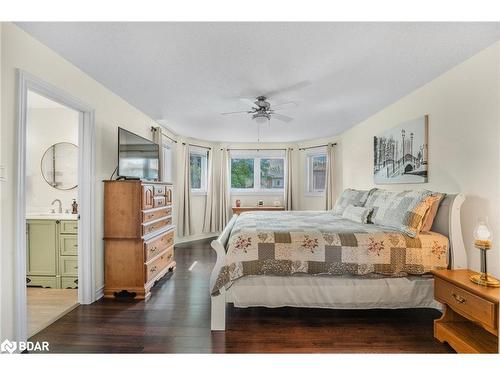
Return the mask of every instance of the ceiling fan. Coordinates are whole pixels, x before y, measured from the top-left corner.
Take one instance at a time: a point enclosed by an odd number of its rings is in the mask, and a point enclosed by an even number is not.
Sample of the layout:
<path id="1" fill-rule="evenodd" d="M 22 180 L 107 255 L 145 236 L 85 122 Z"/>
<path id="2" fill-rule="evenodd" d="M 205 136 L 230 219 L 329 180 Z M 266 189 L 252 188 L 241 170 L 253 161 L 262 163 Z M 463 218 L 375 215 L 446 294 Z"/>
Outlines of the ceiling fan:
<path id="1" fill-rule="evenodd" d="M 284 122 L 289 122 L 293 120 L 293 118 L 276 112 L 276 111 L 286 107 L 297 106 L 297 102 L 290 102 L 282 103 L 272 108 L 266 96 L 258 96 L 254 101 L 245 98 L 241 98 L 241 100 L 247 103 L 251 106 L 251 109 L 242 111 L 228 112 L 221 113 L 222 115 L 243 114 L 250 114 L 252 119 L 256 120 L 257 122 L 261 122 L 269 121 L 273 118 Z"/>
<path id="2" fill-rule="evenodd" d="M 276 119 L 285 122 L 289 122 L 293 120 L 292 117 L 276 112 L 287 107 L 296 107 L 299 103 L 291 101 L 279 104 L 272 107 L 270 102 L 268 101 L 270 97 L 276 97 L 286 92 L 298 90 L 310 85 L 311 81 L 301 81 L 287 87 L 283 87 L 277 90 L 268 92 L 256 97 L 255 99 L 251 100 L 245 97 L 239 99 L 250 105 L 250 110 L 222 113 L 222 115 L 241 114 L 250 114 L 252 119 L 256 120 L 259 123 L 269 122 L 272 119 Z"/>

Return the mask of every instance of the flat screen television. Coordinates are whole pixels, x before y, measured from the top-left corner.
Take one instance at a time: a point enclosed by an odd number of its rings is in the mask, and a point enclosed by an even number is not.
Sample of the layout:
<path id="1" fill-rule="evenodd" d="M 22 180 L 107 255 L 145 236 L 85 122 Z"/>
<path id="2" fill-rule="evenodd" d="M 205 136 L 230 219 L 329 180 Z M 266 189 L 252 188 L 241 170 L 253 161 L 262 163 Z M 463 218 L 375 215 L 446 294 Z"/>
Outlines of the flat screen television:
<path id="1" fill-rule="evenodd" d="M 141 179 L 153 181 L 158 180 L 159 172 L 159 146 L 151 141 L 137 135 L 124 129 L 119 127 L 118 130 L 118 169 L 117 174 L 119 178 L 132 179 Z"/>

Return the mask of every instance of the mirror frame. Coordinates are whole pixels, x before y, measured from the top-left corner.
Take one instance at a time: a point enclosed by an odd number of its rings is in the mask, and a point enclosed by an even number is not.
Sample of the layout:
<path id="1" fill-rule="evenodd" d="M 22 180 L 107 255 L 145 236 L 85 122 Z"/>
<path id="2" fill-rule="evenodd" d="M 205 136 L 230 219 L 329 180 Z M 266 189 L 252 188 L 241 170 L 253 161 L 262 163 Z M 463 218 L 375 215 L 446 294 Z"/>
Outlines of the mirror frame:
<path id="1" fill-rule="evenodd" d="M 44 152 L 40 161 L 40 167 L 41 175 L 48 185 L 55 189 L 65 191 L 74 189 L 78 187 L 78 180 L 76 184 L 76 185 L 73 186 L 65 189 L 53 186 L 47 179 L 44 173 L 43 168 L 43 161 L 46 154 L 49 150 L 58 145 L 63 144 L 69 144 L 75 146 L 78 153 L 78 145 L 75 144 L 70 142 L 58 142 L 54 144 L 53 144 L 47 148 Z"/>

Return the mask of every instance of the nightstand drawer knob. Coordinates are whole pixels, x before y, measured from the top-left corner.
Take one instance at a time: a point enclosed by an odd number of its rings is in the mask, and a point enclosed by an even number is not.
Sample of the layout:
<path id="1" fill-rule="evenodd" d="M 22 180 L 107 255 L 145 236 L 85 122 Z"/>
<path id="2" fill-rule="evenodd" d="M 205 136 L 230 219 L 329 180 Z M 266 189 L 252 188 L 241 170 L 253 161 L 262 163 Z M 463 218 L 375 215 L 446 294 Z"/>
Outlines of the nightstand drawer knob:
<path id="1" fill-rule="evenodd" d="M 466 298 L 463 297 L 454 293 L 452 293 L 453 298 L 459 303 L 462 304 L 466 302 Z"/>

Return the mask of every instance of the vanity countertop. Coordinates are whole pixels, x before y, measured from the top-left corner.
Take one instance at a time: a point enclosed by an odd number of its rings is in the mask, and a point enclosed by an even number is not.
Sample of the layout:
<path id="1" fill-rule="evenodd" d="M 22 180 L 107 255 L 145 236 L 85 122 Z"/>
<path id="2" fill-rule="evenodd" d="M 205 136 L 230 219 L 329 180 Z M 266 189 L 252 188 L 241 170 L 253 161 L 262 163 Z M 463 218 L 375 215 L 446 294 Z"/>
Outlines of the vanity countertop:
<path id="1" fill-rule="evenodd" d="M 26 215 L 26 219 L 47 220 L 75 220 L 79 219 L 77 214 L 64 213 L 27 213 Z"/>

